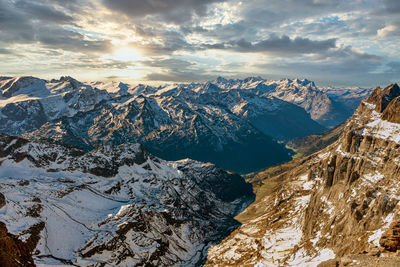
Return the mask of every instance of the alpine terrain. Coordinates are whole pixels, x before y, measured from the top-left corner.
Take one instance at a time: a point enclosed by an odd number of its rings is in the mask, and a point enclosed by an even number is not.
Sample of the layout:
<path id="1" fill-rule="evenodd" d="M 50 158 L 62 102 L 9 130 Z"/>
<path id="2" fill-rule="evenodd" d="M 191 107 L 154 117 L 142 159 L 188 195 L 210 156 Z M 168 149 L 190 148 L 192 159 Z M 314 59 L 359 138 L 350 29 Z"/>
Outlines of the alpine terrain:
<path id="1" fill-rule="evenodd" d="M 43 265 L 48 266 L 60 265 L 77 266 L 194 266 L 204 263 L 209 245 L 218 242 L 239 225 L 233 218 L 255 199 L 250 186 L 238 175 L 224 171 L 211 164 L 206 164 L 187 159 L 175 162 L 167 162 L 152 155 L 139 144 L 125 144 L 113 147 L 108 145 L 100 146 L 88 153 L 78 148 L 40 142 L 30 142 L 21 138 L 0 134 L 0 267 Z"/>
<path id="2" fill-rule="evenodd" d="M 243 173 L 257 170 L 289 160 L 292 153 L 281 143 L 311 134 L 321 133 L 330 127 L 340 124 L 350 115 L 353 109 L 339 98 L 335 99 L 317 88 L 313 81 L 295 79 L 267 80 L 257 77 L 252 77 L 241 80 L 219 78 L 215 80 L 202 83 L 176 84 L 156 87 L 141 85 L 133 86 L 121 83 L 82 83 L 70 77 L 49 81 L 32 77 L 0 77 L 0 132 L 33 140 L 50 139 L 59 143 L 77 146 L 89 151 L 102 144 L 118 145 L 128 143 L 141 143 L 153 154 L 166 160 L 177 160 L 187 158 L 214 163 L 223 168 Z M 357 102 L 358 94 L 347 97 Z"/>
<path id="3" fill-rule="evenodd" d="M 400 266 L 398 254 L 400 247 L 399 229 L 400 225 L 400 89 L 396 83 L 382 89 L 377 87 L 359 106 L 351 118 L 346 121 L 338 140 L 320 151 L 301 159 L 276 167 L 258 173 L 249 180 L 254 182 L 257 200 L 236 218 L 243 224 L 221 243 L 210 248 L 206 266 L 317 266 L 386 266 Z"/>

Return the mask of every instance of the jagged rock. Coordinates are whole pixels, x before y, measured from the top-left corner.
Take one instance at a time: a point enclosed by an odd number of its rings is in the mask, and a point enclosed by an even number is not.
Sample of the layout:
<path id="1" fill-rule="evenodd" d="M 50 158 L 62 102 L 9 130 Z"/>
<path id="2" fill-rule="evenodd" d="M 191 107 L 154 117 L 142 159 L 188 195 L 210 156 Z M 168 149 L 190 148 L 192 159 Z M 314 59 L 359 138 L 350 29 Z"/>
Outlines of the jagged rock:
<path id="1" fill-rule="evenodd" d="M 370 97 L 362 102 L 354 114 L 345 124 L 338 140 L 324 149 L 301 160 L 295 161 L 290 168 L 283 168 L 277 175 L 261 180 L 263 172 L 257 174 L 256 179 L 258 184 L 256 201 L 237 217 L 243 225 L 219 244 L 210 248 L 206 266 L 240 266 L 244 265 L 287 266 L 314 266 L 321 262 L 323 266 L 345 266 L 344 261 L 349 258 L 348 266 L 398 266 L 399 262 L 394 254 L 389 254 L 387 259 L 378 258 L 379 251 L 397 251 L 400 231 L 397 221 L 391 226 L 392 221 L 400 215 L 399 197 L 400 193 L 400 124 L 385 120 L 398 112 L 393 108 L 400 97 L 400 91 L 397 85 L 392 85 L 382 90 L 377 88 Z"/>
<path id="2" fill-rule="evenodd" d="M 383 234 L 379 242 L 380 245 L 385 248 L 385 250 L 392 252 L 396 252 L 396 251 L 400 250 L 400 221 L 397 221 L 393 223 L 392 224 L 388 230 Z"/>
<path id="3" fill-rule="evenodd" d="M 395 123 L 400 123 L 400 98 L 396 98 L 388 104 L 388 105 L 384 111 L 382 117 L 383 120 L 389 121 Z"/>

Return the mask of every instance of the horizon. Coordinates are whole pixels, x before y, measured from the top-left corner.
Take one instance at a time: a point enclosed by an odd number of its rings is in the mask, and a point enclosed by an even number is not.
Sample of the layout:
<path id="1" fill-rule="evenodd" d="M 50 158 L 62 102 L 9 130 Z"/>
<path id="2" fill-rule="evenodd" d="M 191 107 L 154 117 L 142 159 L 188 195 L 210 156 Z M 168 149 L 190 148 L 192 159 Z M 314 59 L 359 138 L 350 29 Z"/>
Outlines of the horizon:
<path id="1" fill-rule="evenodd" d="M 131 86 L 146 85 L 155 87 L 162 86 L 160 87 L 167 86 L 185 84 L 203 84 L 209 82 L 214 81 L 220 78 L 225 79 L 229 81 L 242 81 L 249 78 L 259 78 L 266 81 L 281 81 L 287 79 L 293 81 L 297 79 L 301 81 L 307 80 L 314 83 L 317 88 L 328 88 L 330 87 L 339 89 L 341 88 L 345 88 L 349 89 L 353 88 L 370 89 L 374 89 L 378 87 L 383 88 L 392 84 L 398 84 L 400 83 L 395 81 L 388 84 L 383 84 L 372 86 L 347 85 L 343 85 L 319 84 L 314 80 L 308 78 L 302 77 L 283 77 L 274 79 L 260 76 L 234 77 L 230 77 L 218 76 L 212 79 L 207 80 L 189 81 L 165 81 L 133 80 L 129 80 L 120 79 L 122 80 L 102 78 L 104 79 L 84 80 L 78 79 L 75 77 L 68 75 L 62 75 L 58 77 L 43 77 L 31 75 L 4 75 L 0 74 L 0 78 L 3 77 L 17 78 L 24 77 L 31 77 L 40 79 L 48 81 L 55 80 L 59 80 L 63 77 L 69 77 L 78 81 L 82 83 L 91 83 L 100 82 L 105 84 L 112 83 L 122 83 Z"/>
<path id="2" fill-rule="evenodd" d="M 398 47 L 400 32 L 400 2 L 395 0 L 370 0 L 343 2 L 330 0 L 268 1 L 255 0 L 251 1 L 226 0 L 188 1 L 166 1 L 90 0 L 65 2 L 58 0 L 19 1 L 0 0 L 0 7 L 0 58 L 3 62 L 0 72 L 8 76 L 33 76 L 49 79 L 53 77 L 70 76 L 82 81 L 122 81 L 130 83 L 163 84 L 168 83 L 212 80 L 220 76 L 228 78 L 242 78 L 252 76 L 259 76 L 275 80 L 284 77 L 303 77 L 313 81 L 320 86 L 347 87 L 370 87 L 383 86 L 400 81 L 400 55 Z"/>

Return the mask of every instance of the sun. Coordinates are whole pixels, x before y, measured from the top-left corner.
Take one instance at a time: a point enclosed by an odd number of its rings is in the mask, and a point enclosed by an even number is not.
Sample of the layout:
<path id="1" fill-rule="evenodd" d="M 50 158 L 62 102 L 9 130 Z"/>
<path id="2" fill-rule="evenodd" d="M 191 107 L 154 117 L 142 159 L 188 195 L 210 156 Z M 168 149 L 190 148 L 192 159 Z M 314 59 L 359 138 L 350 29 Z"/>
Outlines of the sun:
<path id="1" fill-rule="evenodd" d="M 127 48 L 123 48 L 115 51 L 114 52 L 110 57 L 112 59 L 119 61 L 126 62 L 130 62 L 143 60 L 143 58 L 140 53 L 132 49 Z"/>

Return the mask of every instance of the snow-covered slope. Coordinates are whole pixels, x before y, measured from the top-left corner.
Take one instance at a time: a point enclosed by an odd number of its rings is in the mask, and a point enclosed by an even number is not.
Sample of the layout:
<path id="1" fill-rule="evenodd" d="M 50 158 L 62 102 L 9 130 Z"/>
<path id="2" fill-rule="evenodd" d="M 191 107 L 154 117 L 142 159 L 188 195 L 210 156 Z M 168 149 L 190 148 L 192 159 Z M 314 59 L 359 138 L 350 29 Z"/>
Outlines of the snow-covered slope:
<path id="1" fill-rule="evenodd" d="M 227 173 L 211 164 L 206 164 L 187 159 L 176 162 L 168 162 L 152 156 L 138 144 L 127 144 L 115 147 L 103 146 L 89 152 L 74 148 L 45 143 L 37 143 L 1 134 L 0 141 L 0 221 L 5 223 L 9 233 L 18 238 L 33 254 L 33 258 L 36 264 L 54 265 L 101 266 L 149 266 L 193 265 L 203 263 L 208 245 L 219 241 L 239 224 L 232 218 L 253 200 L 253 194 L 250 186 L 239 175 Z M 13 257 L 15 251 L 6 249 L 1 252 Z"/>
<path id="2" fill-rule="evenodd" d="M 223 78 L 219 78 L 214 82 L 220 87 L 226 89 L 238 89 L 249 90 L 258 95 L 266 95 L 275 97 L 287 102 L 294 104 L 304 109 L 311 117 L 314 120 L 325 126 L 330 127 L 336 126 L 348 118 L 356 107 L 352 108 L 348 108 L 342 105 L 342 103 L 334 100 L 327 94 L 316 87 L 315 83 L 306 79 L 296 79 L 266 80 L 259 77 L 250 77 L 243 80 L 227 80 Z"/>
<path id="3" fill-rule="evenodd" d="M 331 99 L 332 99 L 343 104 L 348 108 L 352 110 L 356 109 L 360 103 L 362 99 L 366 98 L 374 89 L 372 88 L 350 87 L 339 88 L 331 87 L 320 87 L 319 89 L 329 95 Z"/>
<path id="4" fill-rule="evenodd" d="M 327 129 L 317 122 L 330 126 L 343 121 L 348 114 L 348 110 L 318 89 L 312 81 L 287 79 L 276 81 L 259 78 L 247 78 L 243 80 L 229 80 L 221 78 L 203 83 L 177 84 L 156 87 L 141 85 L 133 86 L 121 83 L 107 83 L 95 82 L 83 84 L 70 77 L 63 77 L 59 80 L 46 81 L 31 77 L 19 77 L 15 78 L 3 77 L 0 81 L 0 132 L 15 135 L 21 135 L 30 139 L 42 138 L 56 140 L 62 143 L 80 146 L 88 150 L 99 144 L 143 143 L 153 154 L 168 160 L 175 160 L 187 157 L 203 161 L 215 163 L 224 168 L 240 172 L 250 172 L 291 159 L 288 150 L 277 142 L 322 132 Z"/>
<path id="5" fill-rule="evenodd" d="M 306 158 L 290 163 L 291 167 L 275 168 L 273 176 L 269 170 L 257 174 L 258 181 L 264 176 L 269 178 L 264 180 L 258 189 L 256 201 L 237 217 L 244 224 L 221 243 L 208 250 L 208 266 L 316 266 L 323 261 L 326 266 L 398 266 L 400 261 L 395 252 L 400 250 L 400 240 L 398 235 L 400 226 L 400 164 L 400 88 L 396 85 L 391 85 L 382 90 L 378 88 L 366 99 L 360 105 L 351 118 L 347 121 L 340 139 L 326 148 Z"/>
<path id="6" fill-rule="evenodd" d="M 106 99 L 111 99 L 106 91 L 97 89 L 79 82 L 70 77 L 62 77 L 58 80 L 47 81 L 32 77 L 15 77 L 17 78 L 0 79 L 0 132 L 17 135 L 35 130 L 39 128 L 45 123 L 52 120 L 58 119 L 64 116 L 70 117 L 81 111 L 82 112 L 90 110 L 97 104 Z"/>

